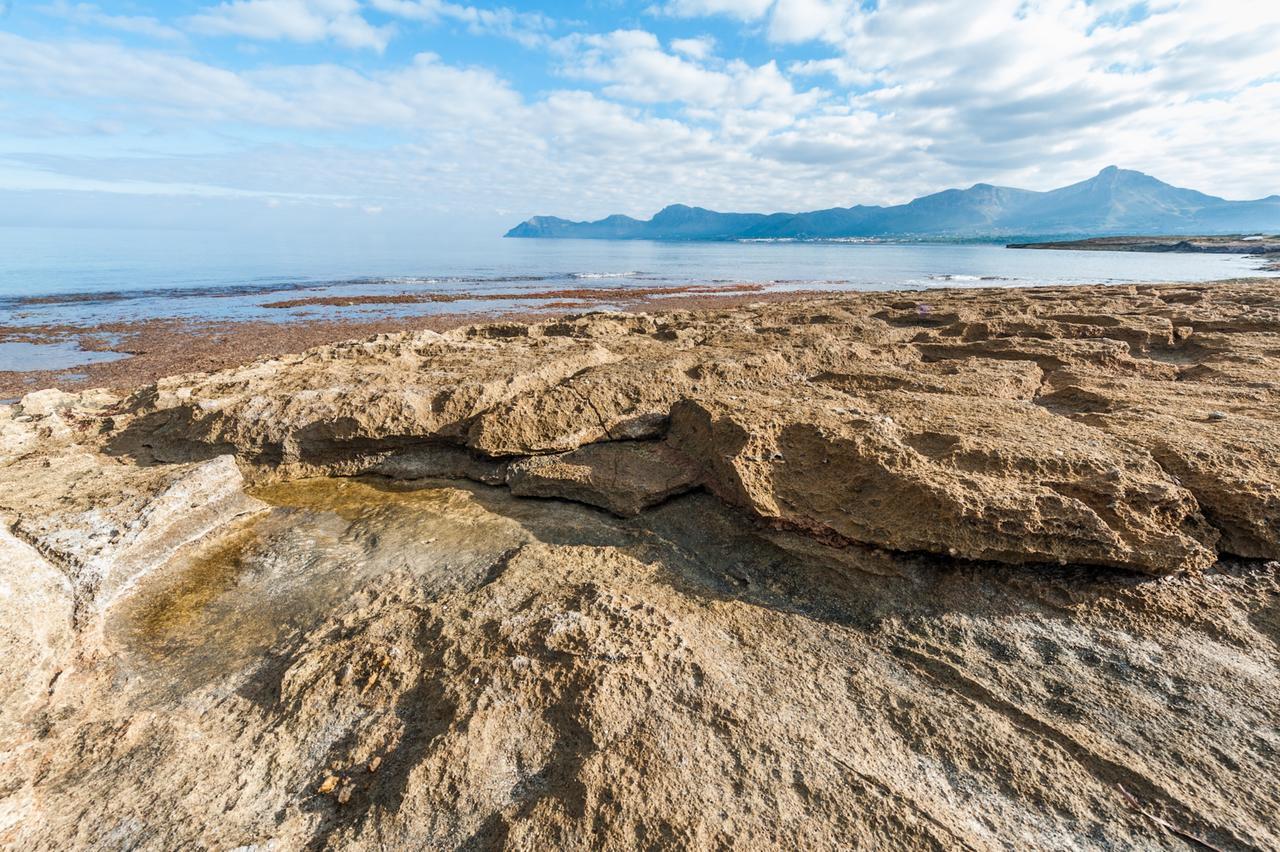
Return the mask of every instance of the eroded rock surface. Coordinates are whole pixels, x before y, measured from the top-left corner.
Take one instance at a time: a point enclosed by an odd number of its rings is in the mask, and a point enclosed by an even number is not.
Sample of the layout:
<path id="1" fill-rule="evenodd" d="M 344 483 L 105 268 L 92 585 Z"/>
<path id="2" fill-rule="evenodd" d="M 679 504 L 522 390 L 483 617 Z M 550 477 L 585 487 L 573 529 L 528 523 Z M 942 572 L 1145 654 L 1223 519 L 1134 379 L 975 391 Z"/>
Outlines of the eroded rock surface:
<path id="1" fill-rule="evenodd" d="M 698 467 L 689 457 L 664 443 L 622 441 L 588 445 L 562 454 L 529 457 L 510 464 L 505 479 L 513 494 L 523 496 L 564 498 L 603 508 L 621 516 L 633 516 L 676 495 L 692 489 L 702 481 Z"/>
<path id="2" fill-rule="evenodd" d="M 626 513 L 638 510 L 636 492 L 664 493 L 636 466 L 636 481 L 585 485 L 587 465 L 578 472 L 522 459 L 626 441 L 657 440 L 665 457 L 691 460 L 672 482 L 695 471 L 703 486 L 759 515 L 830 536 L 892 549 L 1016 563 L 1077 562 L 1159 573 L 1206 567 L 1221 553 L 1257 558 L 1280 557 L 1280 475 L 1271 460 L 1280 455 L 1280 287 L 1258 284 L 871 294 L 698 313 L 587 316 L 532 325 L 507 324 L 374 338 L 210 375 L 168 379 L 126 401 L 110 447 L 156 460 L 187 461 L 231 453 L 265 477 L 389 470 L 417 453 L 466 452 L 473 461 L 452 463 L 458 474 L 492 482 L 513 475 L 529 493 L 581 499 Z"/>
<path id="3" fill-rule="evenodd" d="M 133 395 L 37 393 L 0 412 L 0 847 L 29 849 L 952 848 L 1009 849 L 1279 848 L 1280 684 L 1280 285 L 1254 284 L 870 294 L 694 313 L 606 315 L 372 338 L 213 374 L 175 377 Z"/>
<path id="4" fill-rule="evenodd" d="M 30 545 L 5 530 L 0 530 L 0 562 L 4 567 L 0 580 L 0 658 L 4 661 L 0 668 L 0 740 L 22 733 L 19 725 L 35 706 L 40 704 L 74 646 L 73 593 L 66 577 Z"/>
<path id="5" fill-rule="evenodd" d="M 11 449 L 0 460 L 0 513 L 8 528 L 63 571 L 78 611 L 82 616 L 103 608 L 141 577 L 166 563 L 185 546 L 197 542 L 239 518 L 263 510 L 265 506 L 244 493 L 244 477 L 230 454 L 202 461 L 170 465 L 141 465 L 102 454 L 98 443 L 115 399 L 95 394 L 82 397 L 50 391 L 33 394 L 16 406 L 6 407 L 1 426 Z"/>
<path id="6" fill-rule="evenodd" d="M 831 549 L 795 532 L 760 533 L 709 494 L 679 497 L 630 521 L 571 504 L 524 500 L 482 485 L 314 479 L 260 492 L 279 508 L 186 565 L 166 569 L 111 612 L 98 661 L 63 676 L 45 704 L 42 737 L 3 757 L 10 819 L 0 838 L 13 849 L 91 848 L 107 837 L 123 848 L 432 849 L 556 848 L 1185 849 L 1189 844 L 1150 817 L 1222 849 L 1275 848 L 1280 708 L 1278 565 L 1222 564 L 1205 573 L 1149 581 L 1066 568 L 989 568 L 857 548 Z"/>

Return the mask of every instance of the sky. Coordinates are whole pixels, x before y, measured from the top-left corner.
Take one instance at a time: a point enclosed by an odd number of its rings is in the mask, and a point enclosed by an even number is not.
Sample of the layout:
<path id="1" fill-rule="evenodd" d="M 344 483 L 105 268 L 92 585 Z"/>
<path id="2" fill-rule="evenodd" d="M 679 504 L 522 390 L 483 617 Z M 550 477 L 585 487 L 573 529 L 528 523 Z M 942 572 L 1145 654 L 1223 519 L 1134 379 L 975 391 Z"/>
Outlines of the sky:
<path id="1" fill-rule="evenodd" d="M 470 4 L 445 0 L 196 0 L 100 2 L 0 0 L 0 225 L 274 228 L 430 227 L 463 231 L 502 229 L 538 213 L 583 220 L 618 212 L 644 217 L 675 201 L 723 210 L 792 211 L 865 203 L 899 203 L 942 188 L 986 182 L 1043 190 L 1080 180 L 1113 163 L 1231 199 L 1280 193 L 1280 2 L 1269 0 L 668 0 Z"/>

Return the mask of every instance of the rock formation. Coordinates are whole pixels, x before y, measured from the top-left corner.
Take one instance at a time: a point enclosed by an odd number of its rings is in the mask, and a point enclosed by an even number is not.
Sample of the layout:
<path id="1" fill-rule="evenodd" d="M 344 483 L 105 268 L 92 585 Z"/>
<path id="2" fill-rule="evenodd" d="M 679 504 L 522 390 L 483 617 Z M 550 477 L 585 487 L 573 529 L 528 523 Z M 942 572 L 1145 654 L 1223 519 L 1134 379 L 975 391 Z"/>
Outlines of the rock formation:
<path id="1" fill-rule="evenodd" d="M 893 549 L 1014 563 L 1073 562 L 1159 573 L 1207 567 L 1219 553 L 1268 559 L 1280 552 L 1276 521 L 1278 436 L 1271 429 L 1277 404 L 1274 287 L 1256 286 L 1104 289 L 860 296 L 696 314 L 588 316 L 533 325 L 510 324 L 374 338 L 208 375 L 168 379 L 129 398 L 110 446 L 150 460 L 191 462 L 233 453 L 263 478 L 392 469 L 425 452 L 439 456 L 444 467 L 420 472 L 510 480 L 519 493 L 581 500 L 626 514 L 696 484 L 760 516 L 843 540 Z"/>
<path id="2" fill-rule="evenodd" d="M 131 395 L 39 393 L 0 409 L 0 692 L 0 844 L 15 848 L 726 848 L 1275 848 L 1280 711 L 1280 284 L 1250 283 L 844 295 L 692 313 L 610 314 L 369 338 L 210 374 L 172 377 Z"/>

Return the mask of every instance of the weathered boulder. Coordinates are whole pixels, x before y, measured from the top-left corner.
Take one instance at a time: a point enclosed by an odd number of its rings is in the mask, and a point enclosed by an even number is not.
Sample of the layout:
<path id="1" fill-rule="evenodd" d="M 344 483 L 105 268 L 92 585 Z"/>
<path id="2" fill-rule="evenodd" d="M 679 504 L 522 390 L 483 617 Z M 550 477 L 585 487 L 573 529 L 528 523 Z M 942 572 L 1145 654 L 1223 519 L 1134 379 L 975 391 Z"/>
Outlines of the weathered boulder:
<path id="1" fill-rule="evenodd" d="M 340 344 L 203 377 L 181 377 L 165 380 L 136 394 L 127 404 L 134 416 L 114 440 L 114 450 L 167 461 L 185 461 L 231 450 L 251 464 L 288 468 L 295 475 L 324 471 L 377 451 L 432 439 L 462 441 L 474 418 L 517 396 L 554 387 L 584 369 L 619 357 L 589 341 L 552 337 L 474 338 L 463 330 L 445 335 L 425 332 Z"/>
<path id="2" fill-rule="evenodd" d="M 1026 402 L 898 392 L 867 396 L 856 415 L 820 404 L 782 409 L 761 398 L 743 398 L 732 406 L 686 401 L 675 408 L 670 441 L 686 453 L 707 463 L 706 485 L 729 501 L 798 527 L 895 550 L 939 552 L 966 558 L 1018 562 L 1070 562 L 1131 568 L 1154 573 L 1206 566 L 1214 562 L 1217 534 L 1201 515 L 1191 494 L 1173 482 L 1149 455 L 1098 431 L 1052 415 Z M 1003 426 L 1017 421 L 1016 433 Z"/>

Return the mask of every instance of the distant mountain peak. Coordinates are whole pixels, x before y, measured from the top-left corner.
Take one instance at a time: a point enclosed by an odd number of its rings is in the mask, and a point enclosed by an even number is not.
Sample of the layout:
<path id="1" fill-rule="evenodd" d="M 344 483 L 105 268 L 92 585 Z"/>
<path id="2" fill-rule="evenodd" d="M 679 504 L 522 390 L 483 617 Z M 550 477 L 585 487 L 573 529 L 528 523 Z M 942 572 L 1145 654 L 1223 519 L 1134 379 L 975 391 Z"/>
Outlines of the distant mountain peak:
<path id="1" fill-rule="evenodd" d="M 506 233 L 511 237 L 679 240 L 822 239 L 881 237 L 939 238 L 1103 236 L 1125 234 L 1199 234 L 1280 231 L 1280 196 L 1237 202 L 1174 186 L 1144 173 L 1108 165 L 1091 178 L 1054 190 L 1039 192 L 978 182 L 967 189 L 947 189 L 893 207 L 859 206 L 794 213 L 724 213 L 683 204 L 669 204 L 647 221 L 616 214 L 593 222 L 573 222 L 553 216 L 535 216 Z"/>
<path id="2" fill-rule="evenodd" d="M 1155 187 L 1164 187 L 1177 191 L 1181 190 L 1141 171 L 1121 168 L 1113 165 L 1100 170 L 1094 177 L 1082 182 L 1086 184 L 1096 184 L 1113 185 L 1136 184 L 1147 185 Z"/>

